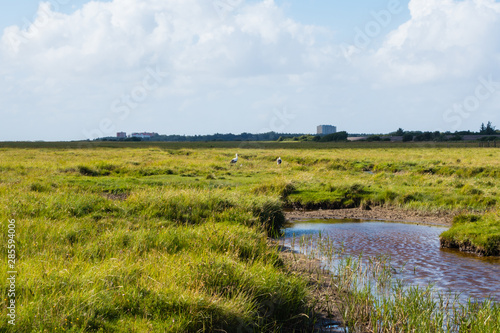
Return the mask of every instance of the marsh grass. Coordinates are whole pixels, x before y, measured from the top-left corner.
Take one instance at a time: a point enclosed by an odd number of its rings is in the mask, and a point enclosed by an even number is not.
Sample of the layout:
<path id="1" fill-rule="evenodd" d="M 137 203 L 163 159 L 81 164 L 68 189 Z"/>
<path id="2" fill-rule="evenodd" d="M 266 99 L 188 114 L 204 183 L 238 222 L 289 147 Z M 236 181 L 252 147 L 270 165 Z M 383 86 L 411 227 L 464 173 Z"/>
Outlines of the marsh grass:
<path id="1" fill-rule="evenodd" d="M 268 247 L 265 229 L 255 229 L 230 221 L 213 221 L 195 224 L 180 223 L 159 218 L 133 218 L 107 217 L 97 221 L 91 217 L 68 217 L 55 219 L 43 217 L 30 218 L 19 216 L 17 234 L 19 275 L 16 286 L 18 306 L 16 332 L 51 331 L 141 331 L 146 328 L 156 331 L 188 332 L 201 330 L 208 331 L 223 329 L 227 331 L 248 330 L 260 330 L 270 325 L 280 327 L 292 317 L 306 311 L 307 288 L 305 282 L 283 272 L 277 252 Z M 7 279 L 6 270 L 3 266 L 0 277 Z M 2 329 L 8 329 L 4 320 Z"/>
<path id="2" fill-rule="evenodd" d="M 101 143 L 3 144 L 0 150 L 0 217 L 2 221 L 2 234 L 6 236 L 5 221 L 16 219 L 18 320 L 16 327 L 18 332 L 68 331 L 75 332 L 112 331 L 135 332 L 151 331 L 180 332 L 213 331 L 278 331 L 284 327 L 307 328 L 309 288 L 306 282 L 284 269 L 276 250 L 267 246 L 267 236 L 277 236 L 285 221 L 282 207 L 346 207 L 384 205 L 429 212 L 444 211 L 481 215 L 488 211 L 494 212 L 474 224 L 497 220 L 500 158 L 498 150 L 491 148 L 482 149 L 405 146 L 335 145 L 309 145 L 260 143 L 132 144 Z M 2 258 L 7 259 L 6 238 L 1 236 Z M 233 166 L 228 163 L 237 151 L 242 161 Z M 7 266 L 0 267 L 0 279 L 6 280 Z M 280 167 L 274 163 L 278 155 L 284 160 Z M 0 331 L 7 330 L 6 321 L 0 321 Z M 325 240 L 324 249 L 331 252 L 333 247 Z M 2 306 L 0 315 L 5 317 L 6 308 Z"/>
<path id="3" fill-rule="evenodd" d="M 133 332 L 154 331 L 165 332 L 228 331 L 279 331 L 282 326 L 308 327 L 308 287 L 306 282 L 285 270 L 276 249 L 268 246 L 268 235 L 277 235 L 284 221 L 280 198 L 272 193 L 254 195 L 212 186 L 210 182 L 194 187 L 196 180 L 185 181 L 168 169 L 199 174 L 206 172 L 176 159 L 196 156 L 194 152 L 186 151 L 170 159 L 163 151 L 102 152 L 96 151 L 5 151 L 0 174 L 0 219 L 16 219 L 16 269 L 19 273 L 16 283 L 16 332 L 94 332 L 102 331 Z M 0 237 L 1 257 L 7 259 L 7 238 Z M 229 166 L 221 166 L 216 177 L 228 176 Z M 7 266 L 1 265 L 0 278 L 7 280 Z M 9 331 L 7 321 L 0 321 L 0 331 Z M 2 234 L 7 235 L 6 224 L 2 222 Z M 1 314 L 5 318 L 7 307 L 2 307 Z M 6 286 L 2 296 L 7 299 Z"/>
<path id="4" fill-rule="evenodd" d="M 393 267 L 390 257 L 382 255 L 367 258 L 362 255 L 355 257 L 343 254 L 343 249 L 333 247 L 329 237 L 322 237 L 320 233 L 317 237 L 310 235 L 298 238 L 294 237 L 290 240 L 290 245 L 301 253 L 305 254 L 313 258 L 319 258 L 332 272 L 332 280 L 333 292 L 340 300 L 337 305 L 349 332 L 494 332 L 500 331 L 500 305 L 492 300 L 474 300 L 470 298 L 464 302 L 459 296 L 449 293 L 442 293 L 435 291 L 431 285 L 422 287 L 412 285 L 397 276 L 405 267 Z"/>
<path id="5" fill-rule="evenodd" d="M 440 239 L 442 246 L 461 249 L 463 251 L 473 252 L 482 255 L 500 255 L 500 216 L 498 211 L 482 215 L 472 214 L 462 214 L 455 216 L 452 227 L 441 235 Z"/>

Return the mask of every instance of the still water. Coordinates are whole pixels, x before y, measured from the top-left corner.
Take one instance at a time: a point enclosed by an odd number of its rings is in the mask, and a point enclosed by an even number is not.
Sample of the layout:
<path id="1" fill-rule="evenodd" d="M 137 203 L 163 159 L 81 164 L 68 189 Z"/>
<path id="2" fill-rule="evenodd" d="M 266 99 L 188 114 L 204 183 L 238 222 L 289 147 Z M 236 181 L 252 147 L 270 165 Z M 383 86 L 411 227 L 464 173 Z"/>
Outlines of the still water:
<path id="1" fill-rule="evenodd" d="M 298 251 L 298 238 L 305 236 L 316 238 L 320 232 L 322 237 L 329 237 L 336 247 L 344 249 L 344 253 L 348 255 L 357 256 L 361 254 L 365 257 L 381 255 L 387 255 L 391 257 L 391 262 L 398 272 L 398 276 L 411 284 L 424 286 L 433 283 L 435 290 L 460 294 L 462 299 L 470 297 L 481 299 L 488 297 L 500 302 L 500 258 L 481 258 L 454 250 L 445 250 L 440 248 L 439 235 L 448 228 L 424 225 L 380 222 L 357 222 L 333 220 L 322 221 L 294 222 L 285 231 L 285 244 L 290 246 L 294 235 L 297 240 L 295 246 Z"/>

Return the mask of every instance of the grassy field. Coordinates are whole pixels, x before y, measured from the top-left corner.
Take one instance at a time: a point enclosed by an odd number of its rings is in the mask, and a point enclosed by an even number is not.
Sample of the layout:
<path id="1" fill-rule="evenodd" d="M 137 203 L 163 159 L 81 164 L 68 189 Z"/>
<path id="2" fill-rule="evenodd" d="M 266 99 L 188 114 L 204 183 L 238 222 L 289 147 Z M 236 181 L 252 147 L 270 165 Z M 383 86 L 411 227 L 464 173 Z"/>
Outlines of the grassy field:
<path id="1" fill-rule="evenodd" d="M 500 149 L 468 147 L 464 144 L 418 145 L 384 144 L 252 143 L 140 143 L 0 143 L 0 205 L 2 262 L 8 262 L 8 220 L 15 220 L 16 270 L 16 332 L 155 331 L 188 332 L 224 330 L 229 332 L 276 331 L 291 327 L 307 329 L 311 325 L 310 292 L 306 282 L 285 268 L 276 250 L 268 246 L 267 237 L 276 235 L 284 222 L 283 207 L 320 208 L 340 208 L 379 205 L 435 213 L 446 212 L 460 215 L 446 237 L 453 246 L 467 245 L 491 255 L 500 249 L 499 228 Z M 5 263 L 0 269 L 0 280 L 7 281 L 9 267 Z M 0 331 L 12 329 L 6 320 L 1 320 Z M 236 165 L 228 164 L 236 152 L 240 157 Z M 6 282 L 3 291 L 5 305 L 9 299 Z M 279 155 L 284 161 L 280 167 L 274 162 Z M 2 305 L 2 318 L 7 318 L 7 307 Z"/>

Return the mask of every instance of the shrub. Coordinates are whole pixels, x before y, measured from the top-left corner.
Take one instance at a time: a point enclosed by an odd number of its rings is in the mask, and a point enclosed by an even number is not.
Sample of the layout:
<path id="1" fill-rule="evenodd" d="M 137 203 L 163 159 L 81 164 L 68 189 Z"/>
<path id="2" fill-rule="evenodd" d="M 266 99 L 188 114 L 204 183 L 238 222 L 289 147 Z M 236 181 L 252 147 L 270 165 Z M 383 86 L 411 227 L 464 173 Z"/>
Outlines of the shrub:
<path id="1" fill-rule="evenodd" d="M 44 192 L 49 191 L 49 187 L 46 186 L 39 183 L 32 183 L 30 186 L 30 190 L 36 192 Z"/>
<path id="2" fill-rule="evenodd" d="M 377 135 L 371 135 L 373 136 L 369 136 L 366 140 L 370 142 L 377 141 L 381 141 L 381 137 Z"/>
<path id="3" fill-rule="evenodd" d="M 340 132 L 339 132 L 326 135 L 321 137 L 320 142 L 333 142 L 346 141 L 348 136 L 348 133 L 344 131 Z"/>
<path id="4" fill-rule="evenodd" d="M 265 229 L 269 236 L 275 237 L 280 235 L 281 230 L 285 224 L 286 220 L 282 209 L 281 204 L 278 200 L 274 200 L 266 198 L 264 200 L 254 201 L 252 205 L 252 211 L 253 215 L 259 219 L 261 226 Z"/>
<path id="5" fill-rule="evenodd" d="M 90 176 L 94 177 L 99 175 L 99 172 L 96 170 L 90 167 L 82 165 L 78 165 L 80 166 L 77 166 L 78 172 L 82 175 L 86 176 Z"/>
<path id="6" fill-rule="evenodd" d="M 405 142 L 413 141 L 413 135 L 411 134 L 406 133 L 408 134 L 404 134 L 402 138 L 402 141 Z"/>

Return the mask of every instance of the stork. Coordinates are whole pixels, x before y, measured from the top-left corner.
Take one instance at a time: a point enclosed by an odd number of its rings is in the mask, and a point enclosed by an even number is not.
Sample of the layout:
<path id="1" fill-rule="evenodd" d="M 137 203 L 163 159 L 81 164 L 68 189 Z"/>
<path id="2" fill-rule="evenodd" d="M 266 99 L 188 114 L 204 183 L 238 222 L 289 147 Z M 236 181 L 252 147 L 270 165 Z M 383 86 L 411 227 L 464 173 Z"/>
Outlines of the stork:
<path id="1" fill-rule="evenodd" d="M 282 161 L 281 157 L 278 157 L 277 161 L 277 165 L 281 165 Z"/>
<path id="2" fill-rule="evenodd" d="M 231 160 L 230 163 L 232 164 L 236 164 L 238 160 L 238 154 L 236 154 L 236 157 Z"/>

